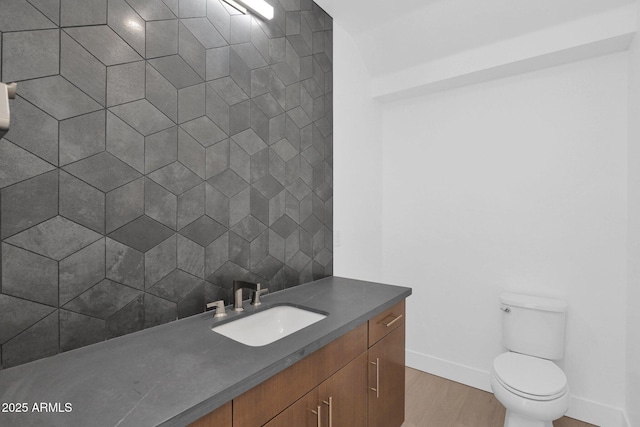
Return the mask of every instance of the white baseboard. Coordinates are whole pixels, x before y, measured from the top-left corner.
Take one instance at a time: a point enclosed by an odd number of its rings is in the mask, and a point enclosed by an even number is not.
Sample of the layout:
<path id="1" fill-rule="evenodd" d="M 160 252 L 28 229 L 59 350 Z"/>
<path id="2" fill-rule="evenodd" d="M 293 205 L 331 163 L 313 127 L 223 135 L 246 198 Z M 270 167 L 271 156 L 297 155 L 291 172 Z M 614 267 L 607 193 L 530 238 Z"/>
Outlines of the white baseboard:
<path id="1" fill-rule="evenodd" d="M 458 382 L 472 387 L 491 392 L 490 381 L 490 373 L 485 371 L 457 363 L 407 350 L 406 355 L 406 365 L 412 368 Z M 586 399 L 573 396 L 567 416 L 602 427 L 631 427 L 626 418 L 626 414 L 621 409 L 612 407 Z"/>

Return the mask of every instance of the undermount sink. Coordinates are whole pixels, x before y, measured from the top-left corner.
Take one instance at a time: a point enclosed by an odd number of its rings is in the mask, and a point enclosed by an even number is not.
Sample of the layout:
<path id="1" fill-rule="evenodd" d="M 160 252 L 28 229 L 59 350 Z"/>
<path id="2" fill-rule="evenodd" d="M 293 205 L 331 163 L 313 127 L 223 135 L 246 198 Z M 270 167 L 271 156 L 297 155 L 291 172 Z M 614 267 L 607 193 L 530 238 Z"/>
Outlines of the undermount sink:
<path id="1" fill-rule="evenodd" d="M 255 347 L 267 345 L 315 323 L 327 317 L 326 315 L 304 309 L 286 305 L 273 307 L 229 322 L 212 328 L 212 331 L 246 345 Z"/>

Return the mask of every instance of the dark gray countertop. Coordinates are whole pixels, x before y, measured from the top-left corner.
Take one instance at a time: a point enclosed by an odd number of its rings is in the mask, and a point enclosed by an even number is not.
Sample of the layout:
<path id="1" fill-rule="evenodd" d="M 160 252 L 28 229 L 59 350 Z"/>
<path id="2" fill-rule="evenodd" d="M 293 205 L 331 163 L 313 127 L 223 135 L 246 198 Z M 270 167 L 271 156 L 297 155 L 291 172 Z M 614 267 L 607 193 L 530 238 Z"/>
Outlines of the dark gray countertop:
<path id="1" fill-rule="evenodd" d="M 210 331 L 213 325 L 228 321 L 237 314 L 228 309 L 229 317 L 214 321 L 211 313 L 205 313 L 16 367 L 0 371 L 0 403 L 27 403 L 28 413 L 9 413 L 0 411 L 0 425 L 4 427 L 53 426 L 67 427 L 184 426 L 219 407 L 410 295 L 412 289 L 336 277 L 330 277 L 263 297 L 261 311 L 273 305 L 287 303 L 329 313 L 327 318 L 264 347 L 249 347 Z M 46 413 L 32 412 L 33 405 L 40 402 L 58 404 L 60 411 Z M 72 412 L 64 412 L 66 403 L 71 403 Z M 253 310 L 245 302 L 245 316 Z"/>

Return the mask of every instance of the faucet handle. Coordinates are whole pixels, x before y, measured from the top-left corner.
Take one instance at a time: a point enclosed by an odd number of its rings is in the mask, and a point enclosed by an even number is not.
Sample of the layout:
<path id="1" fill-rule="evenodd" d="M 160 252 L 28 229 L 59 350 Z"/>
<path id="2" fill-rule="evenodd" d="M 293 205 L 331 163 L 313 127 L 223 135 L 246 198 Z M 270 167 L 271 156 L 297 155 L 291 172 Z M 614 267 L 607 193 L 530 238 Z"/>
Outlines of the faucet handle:
<path id="1" fill-rule="evenodd" d="M 227 316 L 227 314 L 225 308 L 224 302 L 223 300 L 219 300 L 214 302 L 206 304 L 206 309 L 215 308 L 216 310 L 216 314 L 215 312 L 214 318 L 218 318 Z"/>
<path id="2" fill-rule="evenodd" d="M 251 303 L 252 305 L 256 306 L 262 304 L 260 300 L 260 296 L 269 292 L 269 288 L 266 288 L 262 289 L 258 289 L 253 293 L 253 297 Z"/>

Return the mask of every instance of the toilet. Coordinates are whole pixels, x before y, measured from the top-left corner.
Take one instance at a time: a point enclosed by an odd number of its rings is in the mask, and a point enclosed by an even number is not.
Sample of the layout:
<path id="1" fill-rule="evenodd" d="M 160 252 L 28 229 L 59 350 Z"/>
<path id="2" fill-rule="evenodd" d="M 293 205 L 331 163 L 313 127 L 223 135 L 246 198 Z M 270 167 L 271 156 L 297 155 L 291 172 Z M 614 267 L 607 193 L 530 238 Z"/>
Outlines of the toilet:
<path id="1" fill-rule="evenodd" d="M 570 398 L 566 375 L 553 361 L 562 359 L 564 355 L 564 334 L 567 303 L 563 300 L 510 293 L 502 293 L 500 297 L 500 308 L 502 312 L 502 341 L 508 352 L 503 353 L 495 358 L 491 375 L 491 386 L 496 398 L 506 409 L 504 427 L 552 427 L 552 421 L 561 417 L 567 412 Z"/>

